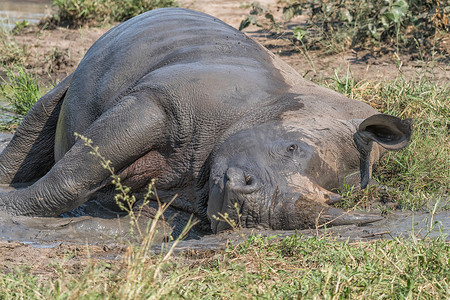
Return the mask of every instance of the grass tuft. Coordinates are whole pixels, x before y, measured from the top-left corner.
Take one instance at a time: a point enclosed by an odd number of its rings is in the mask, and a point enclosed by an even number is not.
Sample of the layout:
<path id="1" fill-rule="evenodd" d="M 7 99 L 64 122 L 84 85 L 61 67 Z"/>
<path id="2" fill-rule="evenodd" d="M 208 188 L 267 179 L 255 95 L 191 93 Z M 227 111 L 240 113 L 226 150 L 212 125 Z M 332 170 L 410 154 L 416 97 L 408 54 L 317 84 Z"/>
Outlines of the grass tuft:
<path id="1" fill-rule="evenodd" d="M 31 75 L 22 67 L 17 67 L 15 68 L 6 68 L 6 75 L 9 80 L 4 80 L 4 84 L 0 85 L 0 93 L 12 106 L 14 112 L 20 115 L 25 115 L 41 96 L 39 86 L 36 77 Z"/>

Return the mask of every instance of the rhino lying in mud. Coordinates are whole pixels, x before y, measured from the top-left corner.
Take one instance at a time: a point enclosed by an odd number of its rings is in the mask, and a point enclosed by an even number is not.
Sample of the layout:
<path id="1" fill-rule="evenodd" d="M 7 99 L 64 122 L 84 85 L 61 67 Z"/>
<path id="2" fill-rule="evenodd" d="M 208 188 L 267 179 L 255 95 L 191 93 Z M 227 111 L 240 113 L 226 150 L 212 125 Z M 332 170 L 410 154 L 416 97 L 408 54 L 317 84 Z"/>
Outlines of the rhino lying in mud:
<path id="1" fill-rule="evenodd" d="M 410 121 L 379 113 L 369 106 L 307 81 L 284 62 L 247 36 L 212 16 L 183 8 L 171 8 L 150 11 L 118 25 L 100 38 L 88 51 L 76 70 L 36 103 L 16 132 L 11 142 L 0 156 L 0 184 L 26 184 L 26 188 L 0 194 L 0 209 L 12 215 L 43 216 L 58 216 L 75 208 L 99 194 L 107 196 L 111 187 L 109 174 L 74 133 L 79 133 L 91 139 L 121 176 L 123 183 L 135 190 L 145 189 L 152 178 L 157 178 L 156 189 L 161 199 L 167 201 L 178 194 L 172 205 L 175 209 L 193 214 L 199 219 L 209 223 L 214 233 L 228 228 L 228 224 L 214 216 L 227 214 L 236 220 L 239 212 L 241 224 L 245 227 L 284 229 L 299 229 L 326 222 L 332 225 L 369 223 L 381 218 L 362 214 L 347 214 L 329 205 L 340 200 L 340 196 L 331 191 L 347 183 L 365 187 L 369 182 L 372 167 L 386 150 L 396 150 L 407 146 L 411 133 Z"/>

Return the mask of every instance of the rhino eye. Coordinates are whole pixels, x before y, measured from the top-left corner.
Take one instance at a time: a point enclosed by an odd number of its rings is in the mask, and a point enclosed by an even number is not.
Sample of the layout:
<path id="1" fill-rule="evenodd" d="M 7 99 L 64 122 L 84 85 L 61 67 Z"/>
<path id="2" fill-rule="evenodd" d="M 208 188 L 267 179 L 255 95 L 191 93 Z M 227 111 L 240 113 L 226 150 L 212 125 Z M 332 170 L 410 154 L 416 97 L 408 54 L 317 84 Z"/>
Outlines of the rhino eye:
<path id="1" fill-rule="evenodd" d="M 293 152 L 298 149 L 298 146 L 296 144 L 292 144 L 288 146 L 287 149 L 288 152 Z"/>

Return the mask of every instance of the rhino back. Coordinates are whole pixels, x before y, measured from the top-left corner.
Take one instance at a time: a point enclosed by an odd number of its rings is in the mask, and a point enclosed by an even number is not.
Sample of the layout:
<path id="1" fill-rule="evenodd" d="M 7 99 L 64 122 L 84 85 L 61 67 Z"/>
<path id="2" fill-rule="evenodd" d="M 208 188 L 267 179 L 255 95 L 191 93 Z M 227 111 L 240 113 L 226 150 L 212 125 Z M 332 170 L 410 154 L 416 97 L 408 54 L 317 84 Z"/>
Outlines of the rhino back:
<path id="1" fill-rule="evenodd" d="M 186 109 L 185 105 L 201 107 L 208 105 L 223 104 L 222 115 L 227 112 L 227 108 L 247 106 L 270 100 L 272 95 L 287 89 L 284 79 L 272 63 L 272 59 L 263 47 L 232 27 L 213 17 L 199 12 L 178 8 L 156 10 L 145 13 L 115 27 L 99 39 L 88 51 L 75 72 L 71 85 L 64 100 L 58 128 L 60 139 L 68 139 L 64 143 L 70 148 L 73 142 L 72 132 L 82 132 L 108 109 L 124 96 L 137 89 L 147 87 L 154 90 L 164 91 L 167 101 L 166 105 L 178 107 L 180 103 L 171 103 L 176 100 L 187 102 L 178 108 L 195 113 L 195 109 Z M 188 97 L 189 93 L 197 97 Z"/>

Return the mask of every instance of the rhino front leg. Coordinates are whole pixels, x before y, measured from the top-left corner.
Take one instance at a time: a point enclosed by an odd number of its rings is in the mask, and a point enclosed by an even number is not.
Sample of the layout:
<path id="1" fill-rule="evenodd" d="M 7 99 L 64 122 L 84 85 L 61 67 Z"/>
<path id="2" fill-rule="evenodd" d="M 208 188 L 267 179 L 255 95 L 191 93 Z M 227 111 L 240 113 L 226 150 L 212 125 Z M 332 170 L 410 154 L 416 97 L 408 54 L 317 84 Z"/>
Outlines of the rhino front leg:
<path id="1" fill-rule="evenodd" d="M 98 158 L 89 153 L 90 149 L 86 146 L 82 140 L 78 139 L 68 152 L 50 170 L 47 174 L 26 189 L 0 194 L 0 209 L 5 210 L 10 214 L 15 215 L 48 216 L 57 216 L 74 208 L 87 201 L 90 195 L 102 186 L 103 182 L 111 175 L 102 167 Z M 164 115 L 157 105 L 147 98 L 140 101 L 136 97 L 128 96 L 101 116 L 82 134 L 93 141 L 94 145 L 98 146 L 103 156 L 111 161 L 111 166 L 118 170 L 128 165 L 150 150 L 155 144 L 159 143 L 164 124 Z"/>
<path id="2" fill-rule="evenodd" d="M 34 105 L 19 127 L 10 143 L 0 155 L 0 183 L 4 184 L 19 183 L 25 183 L 33 181 L 43 176 L 51 168 L 54 163 L 54 148 L 55 132 L 62 101 L 71 81 L 72 75 L 69 75 L 66 79 L 45 95 Z"/>

